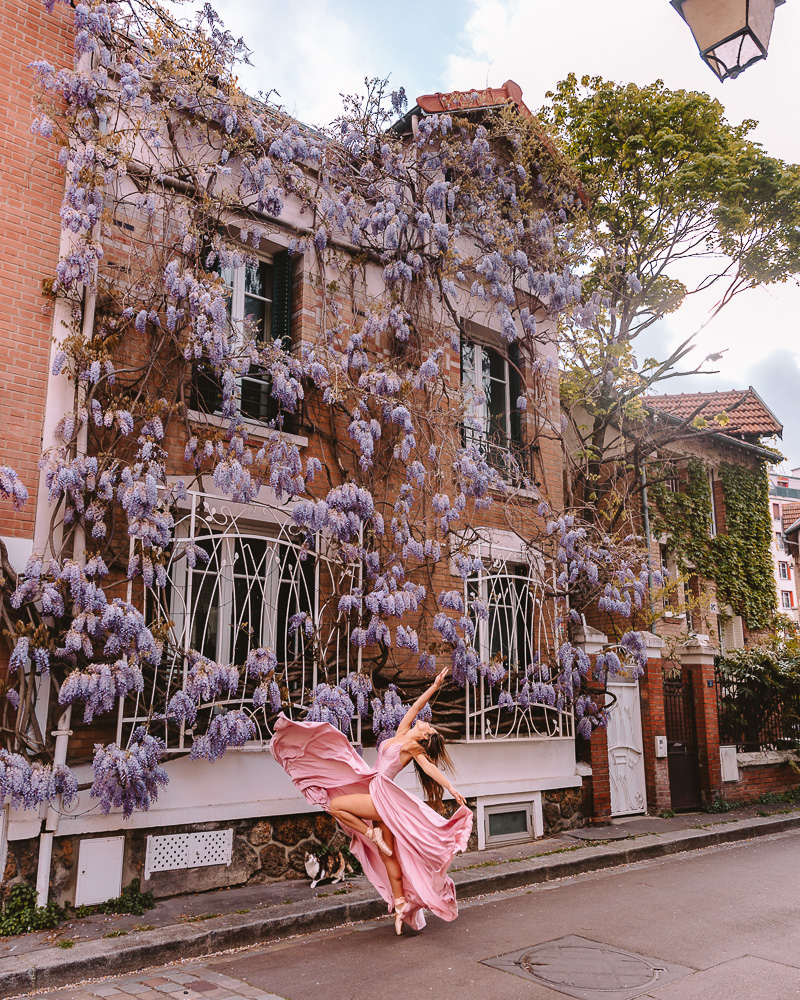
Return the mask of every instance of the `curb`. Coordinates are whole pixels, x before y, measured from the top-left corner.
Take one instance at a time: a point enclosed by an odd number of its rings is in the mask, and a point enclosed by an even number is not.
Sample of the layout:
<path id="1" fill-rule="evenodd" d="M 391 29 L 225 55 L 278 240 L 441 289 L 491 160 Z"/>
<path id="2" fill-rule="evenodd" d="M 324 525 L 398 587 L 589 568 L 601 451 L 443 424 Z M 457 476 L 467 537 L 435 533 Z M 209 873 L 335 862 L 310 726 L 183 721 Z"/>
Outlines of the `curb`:
<path id="1" fill-rule="evenodd" d="M 230 914 L 211 919 L 201 927 L 193 924 L 172 924 L 151 931 L 128 934 L 124 942 L 99 939 L 80 943 L 68 952 L 59 948 L 45 949 L 22 956 L 0 959 L 0 998 L 28 993 L 32 990 L 64 986 L 87 979 L 136 972 L 175 961 L 258 944 L 303 932 L 310 932 L 374 918 L 386 914 L 386 904 L 371 888 L 356 889 L 340 901 L 329 898 L 290 904 L 276 914 L 275 907 L 248 915 Z M 704 848 L 800 829 L 800 813 L 790 816 L 757 818 L 716 824 L 718 829 L 694 829 L 664 834 L 651 834 L 608 844 L 572 847 L 518 861 L 494 863 L 452 872 L 459 898 L 463 899 Z"/>

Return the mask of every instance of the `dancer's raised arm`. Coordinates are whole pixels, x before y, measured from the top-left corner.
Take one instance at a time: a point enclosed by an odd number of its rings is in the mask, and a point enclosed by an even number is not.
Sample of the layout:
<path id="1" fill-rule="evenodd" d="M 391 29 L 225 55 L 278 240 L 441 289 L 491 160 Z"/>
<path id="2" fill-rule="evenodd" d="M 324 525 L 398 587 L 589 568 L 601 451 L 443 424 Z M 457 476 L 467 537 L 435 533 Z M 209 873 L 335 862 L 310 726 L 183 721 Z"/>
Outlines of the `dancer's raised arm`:
<path id="1" fill-rule="evenodd" d="M 450 670 L 449 666 L 443 669 L 437 676 L 433 682 L 412 705 L 398 726 L 396 736 L 404 736 L 412 727 L 417 716 L 431 698 L 442 686 Z"/>
<path id="2" fill-rule="evenodd" d="M 430 761 L 423 749 L 417 744 L 409 747 L 409 751 L 419 767 L 446 791 L 450 793 L 456 801 L 459 806 L 465 805 L 465 799 L 443 772 Z"/>

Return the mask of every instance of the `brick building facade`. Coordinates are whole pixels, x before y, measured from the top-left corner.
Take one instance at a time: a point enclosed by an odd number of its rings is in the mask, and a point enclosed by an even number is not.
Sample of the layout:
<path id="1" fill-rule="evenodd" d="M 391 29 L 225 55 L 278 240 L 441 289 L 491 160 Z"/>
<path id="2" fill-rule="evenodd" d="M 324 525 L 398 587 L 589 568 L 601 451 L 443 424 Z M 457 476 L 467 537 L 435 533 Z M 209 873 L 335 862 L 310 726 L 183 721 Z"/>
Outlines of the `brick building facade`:
<path id="1" fill-rule="evenodd" d="M 67 811 L 4 809 L 2 835 L 6 883 L 38 879 L 40 896 L 89 903 L 136 876 L 157 895 L 166 895 L 190 889 L 253 883 L 303 875 L 304 856 L 334 835 L 328 818 L 312 814 L 269 755 L 269 732 L 214 762 L 187 760 L 188 745 L 171 746 L 170 785 L 148 813 L 103 815 L 87 794 L 93 745 L 125 738 L 157 708 L 143 697 L 87 724 L 74 712 L 64 734 L 67 760 L 83 784 L 76 804 Z M 479 702 L 456 692 L 440 709 L 459 773 L 459 786 L 476 812 L 476 846 L 516 842 L 587 820 L 590 793 L 595 822 L 608 816 L 671 808 L 671 762 L 655 745 L 668 732 L 664 669 L 680 663 L 682 705 L 690 705 L 697 725 L 694 767 L 699 796 L 706 802 L 720 793 L 721 781 L 713 683 L 713 645 L 725 616 L 714 606 L 713 581 L 695 577 L 694 588 L 712 599 L 681 616 L 665 611 L 657 630 L 675 641 L 648 637 L 648 667 L 640 683 L 622 677 L 615 693 L 619 706 L 630 706 L 643 769 L 642 790 L 630 787 L 617 766 L 631 732 L 596 733 L 589 750 L 591 771 L 578 761 L 572 713 L 539 705 L 540 730 L 502 728 L 489 694 Z M 6 247 L 14 247 L 3 292 L 4 463 L 15 466 L 31 492 L 23 514 L 2 513 L 1 534 L 11 568 L 20 572 L 32 551 L 45 552 L 51 511 L 39 488 L 38 456 L 53 442 L 57 423 L 72 404 L 70 383 L 51 374 L 53 350 L 67 328 L 66 304 L 42 294 L 63 246 L 59 220 L 63 183 L 49 142 L 30 136 L 32 61 L 42 57 L 57 65 L 70 63 L 71 31 L 65 6 L 46 16 L 37 0 L 21 0 L 4 14 L 14 46 L 0 73 L 0 89 L 11 98 L 5 147 L 15 151 L 3 189 L 10 229 Z M 234 503 L 208 477 L 175 508 L 179 537 L 196 539 L 210 557 L 207 569 L 167 561 L 168 579 L 158 611 L 182 637 L 181 655 L 192 648 L 227 663 L 235 658 L 241 621 L 258 621 L 258 643 L 289 649 L 288 617 L 331 596 L 324 573 L 334 571 L 319 557 L 308 574 L 288 533 L 291 511 L 265 486 L 254 504 Z M 367 299 L 385 294 L 379 267 L 368 267 L 362 289 L 350 294 L 327 287 L 310 256 L 286 253 L 302 227 L 298 202 L 256 247 L 258 261 L 230 282 L 231 319 L 241 320 L 247 308 L 272 313 L 270 334 L 290 340 L 294 350 L 315 343 L 331 295 L 345 323 L 354 319 Z M 530 544 L 542 527 L 539 498 L 521 490 L 510 505 L 500 495 L 476 523 L 473 550 L 487 565 L 476 584 L 494 612 L 478 629 L 487 658 L 528 643 L 541 615 L 541 565 Z M 559 422 L 558 360 L 552 323 L 541 310 L 539 355 L 550 360 L 540 416 L 545 432 L 535 435 L 534 415 L 513 415 L 504 403 L 509 437 L 523 449 L 539 493 L 558 511 L 563 505 L 563 458 L 559 436 L 546 430 Z M 164 386 L 186 379 L 185 406 L 169 416 L 164 442 L 170 479 L 192 474 L 185 452 L 187 432 L 200 442 L 217 440 L 223 424 L 214 402 L 214 378 L 188 364 L 164 375 Z M 446 354 L 441 374 L 453 392 L 472 377 L 478 389 L 487 371 L 512 399 L 513 362 L 493 315 L 474 318 L 459 351 Z M 333 420 L 313 391 L 279 436 L 327 470 L 342 467 L 336 444 L 349 436 L 344 419 Z M 412 131 L 435 105 L 472 114 L 506 103 L 526 113 L 518 87 L 510 81 L 501 88 L 420 98 L 403 125 Z M 756 467 L 764 458 L 759 445 L 727 429 L 668 456 L 678 470 L 692 456 Z M 107 265 L 120 267 L 147 225 L 143 212 L 119 201 Z M 276 440 L 263 424 L 270 404 L 260 380 L 250 377 L 241 388 L 252 443 Z M 153 597 L 118 571 L 111 591 L 146 609 Z M 451 564 L 443 558 L 430 576 L 431 593 L 463 586 Z M 587 625 L 584 647 L 591 656 L 603 651 L 609 640 Z M 387 476 L 378 499 L 390 513 L 400 482 Z M 286 677 L 290 693 L 312 684 L 302 655 L 298 674 Z M 325 655 L 346 673 L 356 652 L 329 648 Z M 401 663 L 398 676 L 412 695 L 425 683 Z M 725 530 L 724 498 L 712 483 L 717 531 Z M 132 338 L 117 349 L 128 363 L 147 347 Z M 60 713 L 52 698 L 42 722 L 55 729 Z M 225 237 L 239 239 L 242 222 L 231 218 Z M 102 875 L 100 886 L 78 875 L 93 868 Z M 661 540 L 653 538 L 650 553 L 661 564 Z M 181 673 L 178 659 L 163 669 Z M 48 835 L 53 858 L 41 850 Z M 389 360 L 391 344 L 377 344 Z M 101 448 L 101 433 L 89 445 Z"/>
<path id="2" fill-rule="evenodd" d="M 82 789 L 71 808 L 3 809 L 1 839 L 5 887 L 20 880 L 37 881 L 40 898 L 91 904 L 136 877 L 159 896 L 184 891 L 189 867 L 193 889 L 303 876 L 303 857 L 334 834 L 328 818 L 313 814 L 269 756 L 269 732 L 214 762 L 188 761 L 184 746 L 170 746 L 169 785 L 149 812 L 103 814 L 88 794 L 94 745 L 124 741 L 155 709 L 144 694 L 85 724 L 78 711 L 64 714 L 53 696 L 39 700 L 42 726 L 55 732 Z M 59 222 L 64 178 L 48 139 L 30 133 L 34 59 L 44 59 L 56 66 L 71 64 L 71 9 L 58 5 L 50 15 L 36 2 L 24 0 L 4 14 L 15 47 L 0 76 L 12 109 L 5 144 L 15 152 L 4 186 L 13 252 L 4 289 L 5 446 L 1 461 L 15 468 L 29 489 L 30 501 L 21 515 L 3 510 L 0 532 L 11 571 L 21 572 L 32 552 L 47 554 L 51 510 L 39 487 L 38 457 L 56 441 L 58 421 L 74 406 L 72 383 L 51 373 L 53 357 L 72 320 L 65 299 L 48 296 L 48 280 L 66 246 Z M 241 620 L 258 621 L 255 638 L 266 645 L 289 649 L 289 614 L 329 598 L 324 574 L 332 571 L 320 556 L 310 574 L 297 557 L 297 543 L 288 536 L 291 507 L 282 507 L 267 486 L 252 505 L 232 502 L 206 478 L 176 507 L 177 538 L 192 537 L 210 556 L 209 569 L 190 567 L 177 558 L 165 564 L 169 582 L 155 610 L 141 580 L 127 581 L 121 568 L 113 569 L 106 591 L 168 621 L 186 645 L 227 663 L 236 657 Z M 532 729 L 496 732 L 496 714 L 456 691 L 441 709 L 444 730 L 452 737 L 460 788 L 476 810 L 476 846 L 527 839 L 586 819 L 575 755 L 574 720 L 569 712 L 542 705 Z M 383 293 L 380 267 L 368 266 L 361 290 L 336 292 L 324 285 L 310 255 L 286 255 L 302 224 L 299 202 L 291 205 L 256 248 L 257 262 L 230 279 L 230 314 L 259 308 L 272 317 L 270 333 L 290 340 L 294 351 L 316 340 L 332 295 L 345 322 L 354 320 L 362 303 Z M 484 558 L 488 570 L 476 584 L 501 609 L 479 630 L 486 653 L 533 641 L 535 595 L 541 568 L 525 536 L 541 532 L 540 497 L 516 491 L 513 512 L 500 495 L 475 524 L 474 554 Z M 221 438 L 213 377 L 195 366 L 165 371 L 161 388 L 173 390 L 176 379 L 185 380 L 184 408 L 164 417 L 168 477 L 192 477 L 185 453 L 187 433 L 202 443 Z M 441 369 L 447 386 L 459 392 L 467 364 L 479 389 L 485 370 L 510 393 L 513 373 L 495 315 L 475 316 L 461 351 L 446 355 Z M 336 442 L 348 440 L 347 422 L 334 420 L 312 391 L 278 437 L 330 471 L 342 466 Z M 558 511 L 563 503 L 561 445 L 556 435 L 543 433 L 531 444 L 535 417 L 517 413 L 514 433 L 507 401 L 508 436 L 522 449 L 539 493 Z M 104 274 L 122 273 L 147 240 L 153 224 L 133 200 L 120 197 L 110 211 Z M 542 310 L 540 356 L 549 359 L 539 418 L 547 425 L 558 423 L 558 369 L 552 326 Z M 242 382 L 243 409 L 252 445 L 278 440 L 264 425 L 270 405 L 261 382 L 253 377 Z M 526 114 L 518 87 L 510 83 L 490 91 L 435 96 L 470 115 L 509 102 Z M 145 337 L 120 342 L 114 360 L 129 367 L 147 356 Z M 464 586 L 447 559 L 439 561 L 430 582 L 432 592 Z M 399 482 L 388 478 L 376 498 L 391 512 Z M 400 666 L 400 679 L 412 697 L 426 680 Z M 345 674 L 356 652 L 349 647 L 327 651 Z M 422 97 L 402 125 L 411 132 L 431 101 Z M 88 426 L 87 453 L 102 450 L 104 430 Z M 313 684 L 304 667 L 286 682 L 300 690 Z M 236 241 L 242 224 L 231 218 L 225 238 Z M 84 325 L 101 314 L 85 300 Z M 183 669 L 177 661 L 164 666 L 165 678 Z M 377 347 L 390 360 L 393 347 L 387 342 Z M 523 636 L 516 619 L 524 608 Z"/>

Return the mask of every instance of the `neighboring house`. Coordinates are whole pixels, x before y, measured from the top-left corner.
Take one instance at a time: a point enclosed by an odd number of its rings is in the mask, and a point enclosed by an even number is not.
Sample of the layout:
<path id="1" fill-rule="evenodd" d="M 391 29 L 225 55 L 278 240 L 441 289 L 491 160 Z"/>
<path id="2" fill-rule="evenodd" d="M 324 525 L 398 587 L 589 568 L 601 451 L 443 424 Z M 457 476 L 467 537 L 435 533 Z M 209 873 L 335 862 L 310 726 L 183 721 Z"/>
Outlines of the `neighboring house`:
<path id="1" fill-rule="evenodd" d="M 770 487 L 769 495 L 770 511 L 773 524 L 773 540 L 772 545 L 779 612 L 800 623 L 800 612 L 798 605 L 797 569 L 798 565 L 798 527 L 800 523 L 800 469 L 793 469 L 789 475 L 771 471 L 769 479 Z"/>
<path id="2" fill-rule="evenodd" d="M 753 387 L 722 392 L 665 394 L 644 399 L 655 426 L 649 429 L 655 442 L 662 433 L 668 441 L 647 464 L 651 527 L 651 550 L 655 564 L 661 566 L 667 583 L 661 619 L 653 630 L 666 635 L 677 630 L 707 636 L 724 651 L 747 644 L 751 635 L 766 627 L 776 603 L 772 566 L 775 538 L 767 507 L 767 468 L 780 457 L 769 442 L 782 434 L 782 425 Z"/>
<path id="3" fill-rule="evenodd" d="M 644 397 L 647 419 L 631 420 L 623 427 L 633 453 L 647 456 L 642 475 L 630 479 L 632 498 L 641 497 L 640 519 L 632 518 L 631 528 L 648 538 L 652 573 L 661 570 L 665 579 L 650 607 L 642 610 L 654 634 L 646 637 L 649 665 L 638 682 L 623 678 L 608 685 L 614 701 L 607 734 L 597 733 L 590 747 L 594 819 L 650 811 L 698 809 L 719 799 L 740 801 L 796 785 L 796 776 L 785 762 L 774 764 L 766 754 L 740 754 L 735 747 L 721 748 L 718 720 L 729 692 L 719 683 L 716 664 L 719 654 L 760 641 L 761 630 L 771 626 L 777 602 L 773 566 L 773 524 L 768 503 L 768 467 L 780 458 L 769 441 L 781 435 L 782 425 L 753 388 L 715 393 L 686 393 Z M 614 623 L 593 613 L 588 637 L 599 654 Z M 800 508 L 788 536 L 800 533 Z"/>
<path id="4" fill-rule="evenodd" d="M 270 756 L 267 711 L 257 739 L 213 762 L 189 760 L 186 752 L 166 764 L 171 781 L 152 808 L 125 821 L 118 809 L 105 816 L 87 793 L 94 743 L 125 742 L 132 730 L 160 707 L 156 697 L 181 685 L 184 652 L 191 648 L 221 663 L 244 660 L 250 640 L 275 650 L 286 688 L 299 704 L 317 678 L 301 632 L 290 632 L 287 619 L 295 613 L 315 614 L 332 588 L 324 551 L 309 559 L 289 532 L 292 504 L 280 509 L 267 486 L 254 504 L 232 503 L 207 478 L 179 503 L 177 538 L 191 538 L 210 560 L 189 566 L 177 547 L 165 563 L 168 585 L 159 596 L 143 596 L 141 582 L 119 582 L 118 592 L 160 614 L 181 640 L 177 656 L 162 665 L 143 694 L 121 701 L 118 709 L 85 724 L 76 710 L 63 737 L 67 762 L 84 785 L 73 807 L 61 811 L 4 809 L 2 832 L 7 881 L 38 873 L 40 895 L 82 904 L 109 897 L 135 876 L 158 895 L 302 875 L 304 854 L 335 832 L 329 818 L 314 814 Z M 47 143 L 29 138 L 31 74 L 24 68 L 36 58 L 66 65 L 70 57 L 69 11 L 58 6 L 51 19 L 36 0 L 23 0 L 31 24 L 42 25 L 41 37 L 16 36 L 14 58 L 4 63 L 3 76 L 11 70 L 12 126 L 18 149 L 14 242 L 25 250 L 2 294 L 13 299 L 18 312 L 12 328 L 4 328 L 6 377 L 15 388 L 2 400 L 10 449 L 3 458 L 18 467 L 32 490 L 25 514 L 4 517 L 0 530 L 11 570 L 21 571 L 30 553 L 45 551 L 51 519 L 45 491 L 36 490 L 39 447 L 54 444 L 57 421 L 72 407 L 70 383 L 52 374 L 53 357 L 66 313 L 58 302 L 48 314 L 39 293 L 59 254 L 61 178 Z M 528 840 L 550 828 L 582 820 L 573 712 L 543 704 L 511 724 L 500 717 L 495 693 L 480 686 L 480 697 L 458 696 L 445 714 L 461 790 L 476 808 L 478 847 Z M 512 526 L 500 499 L 485 515 L 469 551 L 486 566 L 468 584 L 492 607 L 491 615 L 477 623 L 479 652 L 534 671 L 540 638 L 534 631 L 535 608 L 541 608 L 541 566 L 524 534 L 523 519 L 541 526 L 537 497 L 521 495 Z M 511 451 L 557 510 L 562 504 L 561 443 L 552 435 L 533 440 L 533 418 L 516 408 L 515 368 L 528 362 L 513 355 L 500 335 L 497 317 L 487 311 L 462 341 L 461 362 L 446 368 L 447 379 L 484 389 L 470 429 L 494 463 Z M 296 349 L 314 340 L 322 311 L 320 286 L 310 255 L 290 258 L 286 250 L 301 226 L 300 203 L 288 201 L 286 213 L 258 247 L 258 263 L 221 275 L 230 289 L 230 321 L 248 317 L 267 339 L 284 338 Z M 503 88 L 423 97 L 400 125 L 410 133 L 434 105 L 470 114 L 510 103 L 527 115 L 518 87 L 509 82 Z M 186 419 L 194 434 L 211 439 L 223 425 L 214 375 L 197 364 L 188 379 Z M 336 459 L 312 397 L 281 438 L 333 468 Z M 251 442 L 270 438 L 259 422 L 271 419 L 273 402 L 264 379 L 247 376 L 239 387 Z M 558 423 L 557 357 L 552 325 L 543 315 L 540 324 L 546 422 Z M 116 268 L 143 222 L 142 213 L 120 204 L 108 263 Z M 185 434 L 173 424 L 164 440 L 170 476 L 186 475 Z M 359 655 L 352 645 L 333 642 L 319 654 L 344 677 Z M 436 584 L 463 585 L 445 559 L 437 568 Z M 178 738 L 168 732 L 169 751 L 189 751 L 192 733 L 182 728 Z M 363 295 L 381 294 L 381 268 L 371 265 Z M 56 727 L 60 709 L 52 701 L 43 726 Z M 237 239 L 241 224 L 232 218 L 226 236 Z M 30 169 L 42 181 L 38 187 L 26 181 Z M 341 310 L 346 317 L 352 305 L 342 295 Z M 346 423 L 333 431 L 346 436 Z M 414 786 L 411 772 L 401 779 Z"/>

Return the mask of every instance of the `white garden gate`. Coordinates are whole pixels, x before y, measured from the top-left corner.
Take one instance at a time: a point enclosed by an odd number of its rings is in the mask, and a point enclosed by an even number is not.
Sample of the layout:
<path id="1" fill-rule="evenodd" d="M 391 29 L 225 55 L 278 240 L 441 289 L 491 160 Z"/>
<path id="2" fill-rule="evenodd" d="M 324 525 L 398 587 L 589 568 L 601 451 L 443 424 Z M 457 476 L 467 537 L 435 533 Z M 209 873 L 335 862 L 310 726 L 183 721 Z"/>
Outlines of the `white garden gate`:
<path id="1" fill-rule="evenodd" d="M 612 816 L 618 816 L 645 813 L 647 806 L 639 686 L 638 681 L 620 679 L 608 685 L 609 693 L 617 698 L 610 711 L 607 735 Z"/>

